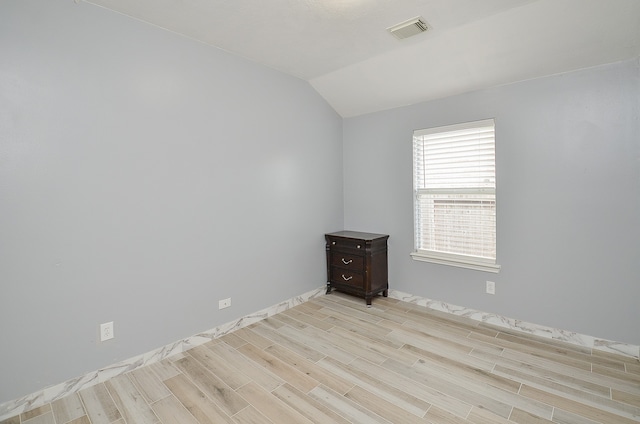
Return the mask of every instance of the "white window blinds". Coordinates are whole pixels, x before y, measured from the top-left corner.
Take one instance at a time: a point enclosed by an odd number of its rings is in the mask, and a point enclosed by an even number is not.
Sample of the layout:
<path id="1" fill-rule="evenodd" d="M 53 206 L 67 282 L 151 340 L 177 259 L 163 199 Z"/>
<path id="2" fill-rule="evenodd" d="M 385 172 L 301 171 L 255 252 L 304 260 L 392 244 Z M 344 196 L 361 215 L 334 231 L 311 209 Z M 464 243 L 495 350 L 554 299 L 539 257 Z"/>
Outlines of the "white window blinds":
<path id="1" fill-rule="evenodd" d="M 435 262 L 457 265 L 468 263 L 472 269 L 476 263 L 484 270 L 493 270 L 496 266 L 484 269 L 483 264 L 496 264 L 496 195 L 495 160 L 495 125 L 493 119 L 416 131 L 413 138 L 414 155 L 415 233 L 415 246 L 414 259 L 430 258 Z"/>

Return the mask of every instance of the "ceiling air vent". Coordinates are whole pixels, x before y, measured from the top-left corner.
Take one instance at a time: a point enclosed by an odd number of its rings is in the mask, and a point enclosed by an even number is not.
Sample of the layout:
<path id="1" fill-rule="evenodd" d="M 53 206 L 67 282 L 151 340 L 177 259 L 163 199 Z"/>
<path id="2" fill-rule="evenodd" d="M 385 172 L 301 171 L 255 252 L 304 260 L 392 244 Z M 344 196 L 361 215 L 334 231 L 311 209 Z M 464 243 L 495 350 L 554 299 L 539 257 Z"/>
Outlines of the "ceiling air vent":
<path id="1" fill-rule="evenodd" d="M 421 33 L 427 31 L 428 26 L 425 20 L 421 17 L 416 17 L 390 27 L 386 29 L 397 38 L 400 39 L 404 39 Z"/>

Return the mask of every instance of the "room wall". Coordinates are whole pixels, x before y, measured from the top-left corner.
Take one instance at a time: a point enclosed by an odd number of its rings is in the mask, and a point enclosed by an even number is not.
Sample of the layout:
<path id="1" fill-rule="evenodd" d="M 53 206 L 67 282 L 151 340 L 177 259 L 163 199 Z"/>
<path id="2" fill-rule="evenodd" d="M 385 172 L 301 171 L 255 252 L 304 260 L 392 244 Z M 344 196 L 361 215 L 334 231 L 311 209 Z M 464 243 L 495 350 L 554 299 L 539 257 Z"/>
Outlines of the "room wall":
<path id="1" fill-rule="evenodd" d="M 640 253 L 640 75 L 638 60 L 634 60 L 495 88 L 349 119 L 344 121 L 344 164 L 345 228 L 389 234 L 389 287 L 408 293 L 525 321 L 611 340 L 639 345 Z M 496 274 L 416 261 L 408 256 L 413 249 L 412 170 L 412 130 L 476 120 L 496 118 L 497 190 L 497 258 L 502 270 Z M 496 281 L 496 295 L 485 294 L 485 280 Z"/>
<path id="2" fill-rule="evenodd" d="M 69 0 L 3 0 L 0 4 L 0 252 L 0 403 L 171 343 L 325 285 L 324 233 L 343 227 L 342 162 L 342 120 L 307 83 L 197 42 L 95 6 Z M 115 339 L 104 343 L 97 342 L 99 323 L 115 322 Z M 232 297 L 232 308 L 218 311 L 218 299 Z"/>

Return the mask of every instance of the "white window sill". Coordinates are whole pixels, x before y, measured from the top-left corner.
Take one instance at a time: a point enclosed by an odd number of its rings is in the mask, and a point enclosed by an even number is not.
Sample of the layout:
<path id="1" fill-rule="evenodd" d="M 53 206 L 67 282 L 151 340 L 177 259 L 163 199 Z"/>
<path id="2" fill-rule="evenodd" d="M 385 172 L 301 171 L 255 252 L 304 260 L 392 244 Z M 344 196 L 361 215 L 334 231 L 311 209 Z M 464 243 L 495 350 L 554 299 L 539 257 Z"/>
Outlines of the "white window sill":
<path id="1" fill-rule="evenodd" d="M 501 267 L 494 263 L 473 260 L 472 258 L 456 257 L 449 257 L 433 255 L 421 252 L 414 252 L 410 254 L 414 260 L 439 264 L 487 272 L 498 273 Z"/>

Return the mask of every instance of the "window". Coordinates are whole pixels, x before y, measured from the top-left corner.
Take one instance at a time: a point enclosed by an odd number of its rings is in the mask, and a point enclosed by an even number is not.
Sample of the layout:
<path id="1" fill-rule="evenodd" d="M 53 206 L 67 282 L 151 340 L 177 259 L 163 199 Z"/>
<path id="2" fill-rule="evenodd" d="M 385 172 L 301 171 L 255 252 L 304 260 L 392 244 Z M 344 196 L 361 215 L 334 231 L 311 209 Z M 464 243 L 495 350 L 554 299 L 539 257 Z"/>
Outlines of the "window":
<path id="1" fill-rule="evenodd" d="M 414 220 L 415 250 L 411 255 L 414 259 L 498 273 L 500 267 L 496 263 L 496 189 L 495 166 L 495 128 L 494 119 L 415 131 L 413 136 Z"/>

